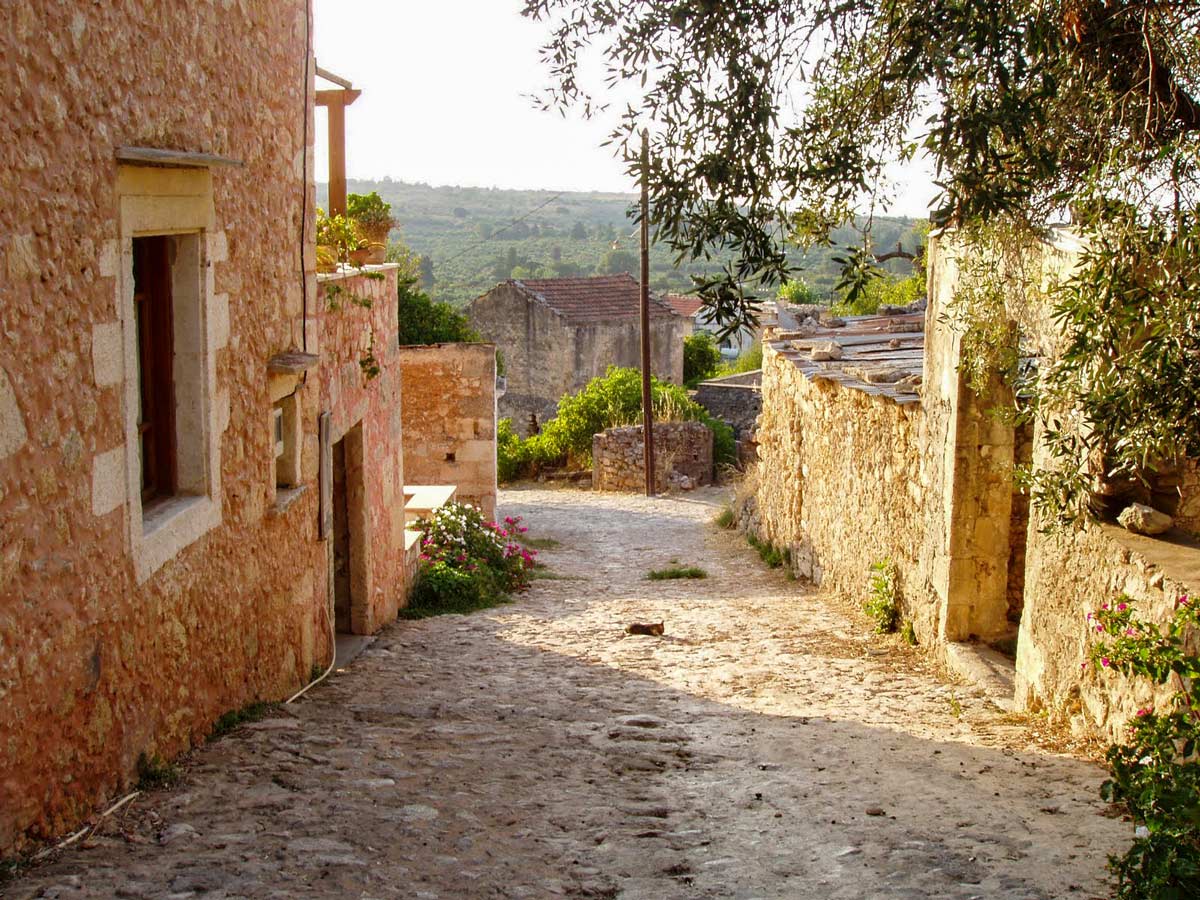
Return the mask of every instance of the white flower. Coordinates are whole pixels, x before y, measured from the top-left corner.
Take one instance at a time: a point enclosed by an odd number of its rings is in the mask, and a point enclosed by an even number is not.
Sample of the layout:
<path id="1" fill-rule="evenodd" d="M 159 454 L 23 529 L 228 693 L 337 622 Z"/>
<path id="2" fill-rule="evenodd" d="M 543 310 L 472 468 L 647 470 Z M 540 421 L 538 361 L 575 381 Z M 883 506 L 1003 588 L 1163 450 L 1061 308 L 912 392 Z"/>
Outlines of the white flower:
<path id="1" fill-rule="evenodd" d="M 1151 756 L 1147 755 L 1142 758 L 1138 761 L 1140 765 L 1145 766 L 1151 764 L 1153 760 Z"/>
<path id="2" fill-rule="evenodd" d="M 1134 839 L 1148 838 L 1150 833 L 1147 827 L 1143 825 L 1135 827 Z"/>

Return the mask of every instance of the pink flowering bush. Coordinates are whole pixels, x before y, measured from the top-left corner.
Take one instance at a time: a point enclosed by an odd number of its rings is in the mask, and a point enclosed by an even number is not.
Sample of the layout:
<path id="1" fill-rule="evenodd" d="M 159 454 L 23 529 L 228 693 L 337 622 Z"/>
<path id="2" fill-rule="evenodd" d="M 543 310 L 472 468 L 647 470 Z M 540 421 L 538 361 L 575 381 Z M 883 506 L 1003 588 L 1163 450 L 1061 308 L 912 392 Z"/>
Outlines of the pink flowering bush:
<path id="1" fill-rule="evenodd" d="M 1157 685 L 1171 686 L 1176 693 L 1160 708 L 1140 708 L 1130 726 L 1127 742 L 1113 746 L 1106 755 L 1112 776 L 1101 786 L 1104 799 L 1127 806 L 1137 826 L 1132 846 L 1123 857 L 1110 857 L 1110 869 L 1116 877 L 1117 897 L 1123 900 L 1169 900 L 1200 897 L 1200 762 L 1196 752 L 1200 744 L 1200 657 L 1195 650 L 1200 621 L 1200 602 L 1185 596 L 1177 598 L 1174 615 L 1164 628 L 1135 618 L 1132 601 L 1124 596 L 1088 616 L 1089 625 L 1100 638 L 1091 650 L 1090 661 L 1102 671 L 1119 672 L 1129 677 L 1145 677 Z"/>
<path id="2" fill-rule="evenodd" d="M 422 567 L 404 615 L 410 619 L 447 612 L 467 612 L 504 602 L 511 594 L 527 589 L 537 553 L 523 546 L 517 538 L 527 530 L 519 517 L 508 517 L 501 523 L 485 521 L 479 511 L 469 504 L 452 502 L 435 511 L 429 518 L 420 520 Z"/>

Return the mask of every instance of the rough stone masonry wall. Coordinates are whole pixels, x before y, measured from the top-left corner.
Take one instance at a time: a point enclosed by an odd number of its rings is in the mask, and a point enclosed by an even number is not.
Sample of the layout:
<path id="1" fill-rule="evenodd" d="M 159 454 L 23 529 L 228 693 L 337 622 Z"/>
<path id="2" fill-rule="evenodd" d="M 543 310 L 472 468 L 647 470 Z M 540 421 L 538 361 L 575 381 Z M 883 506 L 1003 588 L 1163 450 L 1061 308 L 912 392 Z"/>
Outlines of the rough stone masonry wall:
<path id="1" fill-rule="evenodd" d="M 399 352 L 404 384 L 404 451 L 406 479 L 411 484 L 456 484 L 458 499 L 477 505 L 490 520 L 495 516 L 497 485 L 496 446 L 495 346 L 491 344 L 441 344 L 437 345 L 402 347 Z"/>
<path id="2" fill-rule="evenodd" d="M 499 349 L 504 359 L 507 386 L 505 394 L 499 399 L 498 412 L 501 417 L 511 417 L 515 431 L 528 437 L 528 419 L 532 412 L 542 425 L 553 416 L 562 395 L 569 392 L 573 383 L 573 336 L 560 317 L 541 304 L 530 303 L 524 294 L 511 285 L 502 284 L 471 304 L 468 311 L 472 325 Z"/>
<path id="3" fill-rule="evenodd" d="M 299 242 L 312 146 L 305 147 L 306 3 L 301 0 L 175 3 L 131 0 L 120 4 L 9 4 L 0 36 L 6 111 L 0 122 L 0 469 L 0 854 L 18 849 L 26 839 L 59 834 L 129 788 L 139 754 L 171 756 L 205 735 L 216 716 L 257 697 L 280 698 L 304 681 L 313 663 L 326 661 L 322 547 L 315 539 L 317 497 L 310 488 L 284 511 L 275 508 L 266 359 L 298 345 L 304 286 Z M 140 584 L 134 576 L 124 495 L 93 491 L 123 481 L 102 476 L 124 465 L 123 390 L 130 373 L 119 367 L 122 327 L 116 284 L 127 260 L 118 229 L 116 147 L 138 145 L 215 153 L 243 161 L 243 167 L 212 170 L 214 222 L 202 246 L 212 287 L 207 343 L 215 359 L 214 405 L 218 424 L 221 523 Z"/>
<path id="4" fill-rule="evenodd" d="M 742 440 L 753 435 L 756 423 L 762 408 L 761 372 L 753 372 L 700 382 L 693 398 L 714 417 L 727 423 L 733 428 L 737 439 Z"/>
<path id="5" fill-rule="evenodd" d="M 708 427 L 698 422 L 656 422 L 654 426 L 655 472 L 655 490 L 666 493 L 672 483 L 672 476 L 685 476 L 693 487 L 711 483 L 713 474 L 713 433 Z M 645 486 L 644 431 L 641 425 L 608 429 L 593 436 L 593 488 L 597 490 L 624 491 L 643 491 Z"/>
<path id="6" fill-rule="evenodd" d="M 1183 542 L 1138 537 L 1110 525 L 1091 525 L 1078 532 L 1045 533 L 1036 509 L 1030 511 L 1024 534 L 1010 533 L 1007 608 L 1016 608 L 1015 588 L 1021 585 L 1021 615 L 1017 646 L 1016 701 L 1022 707 L 1066 716 L 1079 731 L 1098 732 L 1116 739 L 1137 708 L 1148 705 L 1153 694 L 1145 684 L 1129 682 L 1112 673 L 1082 666 L 1095 635 L 1088 629 L 1087 613 L 1125 593 L 1133 598 L 1141 614 L 1161 623 L 1170 615 L 1176 595 L 1200 590 L 1200 550 Z M 1015 284 L 1006 299 L 1007 314 L 1047 359 L 1052 359 L 1063 344 L 1040 290 L 1072 269 L 1080 248 L 1068 234 L 1061 234 L 1043 249 L 1039 274 L 1028 291 Z M 930 304 L 927 322 L 938 321 L 959 287 L 953 237 L 937 236 L 930 243 Z M 927 343 L 926 386 L 952 379 L 959 352 L 954 344 Z M 1035 466 L 1052 466 L 1039 424 L 1031 436 L 1017 435 L 1015 456 L 1031 458 Z M 1189 504 L 1188 473 L 1185 469 L 1183 507 Z M 1021 528 L 1020 503 L 1011 525 Z"/>
<path id="7" fill-rule="evenodd" d="M 499 416 L 511 418 L 516 432 L 528 437 L 528 418 L 533 412 L 541 425 L 554 416 L 561 396 L 577 392 L 595 377 L 603 376 L 610 366 L 640 366 L 640 327 L 636 320 L 600 324 L 572 325 L 541 303 L 531 302 L 526 295 L 510 284 L 501 284 L 469 306 L 470 323 L 502 351 L 508 387 L 499 402 Z M 677 384 L 682 383 L 683 341 L 690 328 L 690 321 L 678 316 L 653 320 L 652 371 L 659 377 Z"/>
<path id="8" fill-rule="evenodd" d="M 308 380 L 318 382 L 321 410 L 330 411 L 331 443 L 343 439 L 352 429 L 361 428 L 363 517 L 351 525 L 361 530 L 361 538 L 354 543 L 361 558 L 350 561 L 358 570 L 357 591 L 352 599 L 351 631 L 369 635 L 393 619 L 406 600 L 404 541 L 403 485 L 406 479 L 403 448 L 402 365 L 398 346 L 397 265 L 374 267 L 371 275 L 354 273 L 319 276 L 320 292 L 314 318 L 318 340 L 310 349 L 320 353 L 320 367 Z M 315 408 L 305 419 L 307 473 L 315 487 L 318 451 Z M 372 378 L 363 367 L 372 355 L 380 373 Z M 329 298 L 334 287 L 339 289 L 332 304 Z"/>
<path id="9" fill-rule="evenodd" d="M 865 597 L 871 564 L 889 557 L 895 565 L 905 618 L 911 619 L 919 639 L 928 642 L 936 632 L 937 604 L 929 588 L 927 555 L 922 552 L 921 537 L 926 532 L 928 501 L 921 448 L 923 417 L 919 404 L 902 404 L 828 381 L 809 381 L 792 362 L 768 345 L 764 346 L 763 411 L 760 420 L 756 507 L 747 526 L 762 539 L 790 552 L 795 574 L 855 600 Z"/>

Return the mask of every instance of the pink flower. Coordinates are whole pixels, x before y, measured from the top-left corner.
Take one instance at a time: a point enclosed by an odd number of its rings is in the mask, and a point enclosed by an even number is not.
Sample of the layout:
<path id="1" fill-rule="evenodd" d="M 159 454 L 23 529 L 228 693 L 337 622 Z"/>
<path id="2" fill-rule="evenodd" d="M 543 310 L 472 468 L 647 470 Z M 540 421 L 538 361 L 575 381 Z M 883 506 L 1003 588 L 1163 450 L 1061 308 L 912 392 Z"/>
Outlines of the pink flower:
<path id="1" fill-rule="evenodd" d="M 1127 604 L 1125 603 L 1120 603 L 1117 607 L 1118 611 L 1125 611 L 1127 608 Z"/>
<path id="2" fill-rule="evenodd" d="M 1126 636 L 1135 636 L 1136 632 L 1133 628 L 1127 628 L 1125 632 Z"/>
<path id="3" fill-rule="evenodd" d="M 1091 612 L 1089 612 L 1086 617 L 1089 622 L 1093 620 L 1095 615 Z"/>
<path id="4" fill-rule="evenodd" d="M 1102 610 L 1106 610 L 1105 611 L 1109 610 L 1109 604 L 1105 603 L 1106 604 L 1102 604 Z"/>
<path id="5" fill-rule="evenodd" d="M 1104 629 L 1103 625 L 1097 624 L 1095 627 L 1095 631 L 1098 633 L 1103 633 Z"/>
<path id="6" fill-rule="evenodd" d="M 1147 716 L 1151 714 L 1151 709 L 1145 708 L 1138 708 L 1136 715 L 1139 717 L 1143 717 Z"/>
<path id="7" fill-rule="evenodd" d="M 1110 667 L 1110 661 L 1108 657 L 1101 657 L 1101 665 L 1104 667 Z"/>
<path id="8" fill-rule="evenodd" d="M 1175 604 L 1176 608 L 1187 606 L 1189 599 L 1187 595 L 1183 595 L 1178 597 Z"/>
<path id="9" fill-rule="evenodd" d="M 1084 661 L 1080 663 L 1081 672 L 1086 671 L 1087 665 L 1087 661 Z"/>

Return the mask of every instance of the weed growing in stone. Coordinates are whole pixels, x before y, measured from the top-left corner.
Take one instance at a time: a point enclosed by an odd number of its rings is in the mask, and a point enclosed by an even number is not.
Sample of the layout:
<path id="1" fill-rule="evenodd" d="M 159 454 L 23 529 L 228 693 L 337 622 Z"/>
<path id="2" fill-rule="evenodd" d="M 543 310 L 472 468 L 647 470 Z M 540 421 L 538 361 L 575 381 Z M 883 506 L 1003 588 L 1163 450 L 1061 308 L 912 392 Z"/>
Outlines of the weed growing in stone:
<path id="1" fill-rule="evenodd" d="M 524 546 L 540 550 L 559 548 L 562 542 L 552 538 L 532 538 L 522 535 L 519 539 Z"/>
<path id="2" fill-rule="evenodd" d="M 726 530 L 732 529 L 736 523 L 735 515 L 731 506 L 725 505 L 713 520 L 716 527 Z"/>
<path id="3" fill-rule="evenodd" d="M 890 558 L 885 557 L 871 565 L 867 599 L 864 604 L 864 610 L 874 622 L 876 633 L 894 633 L 897 629 L 900 619 L 900 606 L 896 588 L 896 577 L 895 568 Z"/>
<path id="4" fill-rule="evenodd" d="M 490 607 L 506 601 L 512 593 L 521 591 L 528 587 L 537 552 L 520 545 L 519 537 L 527 531 L 519 517 L 507 517 L 503 523 L 485 522 L 477 509 L 467 504 L 452 502 L 440 508 L 430 518 L 421 520 L 421 560 L 423 564 L 407 608 L 401 611 L 401 617 L 413 619 L 446 613 L 464 613 Z"/>
<path id="5" fill-rule="evenodd" d="M 707 572 L 699 567 L 691 567 L 673 566 L 663 569 L 650 571 L 646 577 L 650 580 L 700 579 L 707 578 Z"/>
<path id="6" fill-rule="evenodd" d="M 167 788 L 172 786 L 181 778 L 181 773 L 178 767 L 172 763 L 165 761 L 159 754 L 148 755 L 143 752 L 139 757 L 137 763 L 137 769 L 139 777 L 137 788 L 141 791 L 148 791 L 160 788 Z"/>
<path id="7" fill-rule="evenodd" d="M 955 695 L 951 694 L 948 699 L 948 703 L 950 708 L 951 714 L 956 718 L 961 718 L 963 710 L 961 703 Z"/>
<path id="8" fill-rule="evenodd" d="M 763 541 L 752 534 L 747 534 L 747 541 L 758 553 L 761 560 L 771 568 L 778 568 L 786 564 L 790 566 L 791 558 L 789 550 L 778 548 L 768 542 Z"/>
<path id="9" fill-rule="evenodd" d="M 231 710 L 225 713 L 217 719 L 208 737 L 209 742 L 215 740 L 229 733 L 243 724 L 258 721 L 277 708 L 280 704 L 272 702 L 255 701 L 237 710 Z M 318 670 L 317 675 L 322 674 L 320 668 L 316 666 Z"/>
<path id="10" fill-rule="evenodd" d="M 901 629 L 901 639 L 910 646 L 917 646 L 917 640 L 913 623 L 911 620 L 906 620 Z"/>
<path id="11" fill-rule="evenodd" d="M 1106 757 L 1112 776 L 1100 787 L 1103 799 L 1126 806 L 1136 825 L 1133 843 L 1123 857 L 1110 856 L 1109 867 L 1116 879 L 1117 900 L 1200 897 L 1200 706 L 1200 654 L 1196 653 L 1195 635 L 1200 625 L 1200 601 L 1184 596 L 1177 599 L 1174 614 L 1164 627 L 1135 618 L 1131 599 L 1125 596 L 1087 616 L 1091 627 L 1103 638 L 1090 649 L 1090 661 L 1102 672 L 1118 672 L 1127 677 L 1147 679 L 1155 685 L 1174 687 L 1175 693 L 1162 706 L 1139 709 L 1128 730 L 1127 742 L 1111 746 Z"/>

